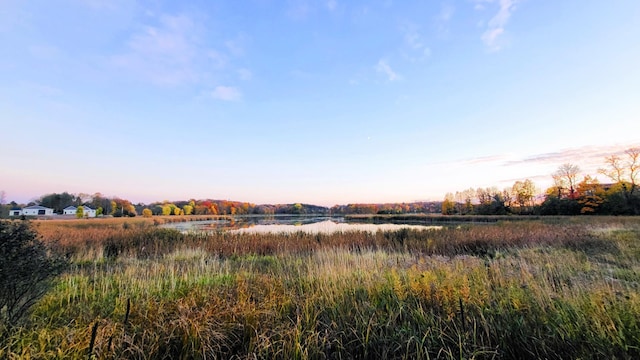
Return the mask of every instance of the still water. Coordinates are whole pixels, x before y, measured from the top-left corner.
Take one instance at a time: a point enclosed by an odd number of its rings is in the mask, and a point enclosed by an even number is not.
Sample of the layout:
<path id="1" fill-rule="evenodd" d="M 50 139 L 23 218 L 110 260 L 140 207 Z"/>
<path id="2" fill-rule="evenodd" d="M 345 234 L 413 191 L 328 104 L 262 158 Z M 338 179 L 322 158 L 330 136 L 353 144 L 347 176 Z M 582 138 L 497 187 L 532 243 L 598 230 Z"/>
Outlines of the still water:
<path id="1" fill-rule="evenodd" d="M 392 231 L 404 228 L 417 229 L 440 229 L 442 226 L 431 226 L 400 224 L 375 224 L 347 223 L 343 217 L 328 217 L 273 216 L 269 217 L 239 217 L 214 220 L 165 224 L 161 227 L 172 228 L 184 232 L 208 232 L 225 231 L 239 233 L 294 233 L 298 232 L 315 233 L 322 233 L 326 234 L 338 232 L 343 232 L 364 231 L 375 232 L 380 230 L 385 231 Z"/>

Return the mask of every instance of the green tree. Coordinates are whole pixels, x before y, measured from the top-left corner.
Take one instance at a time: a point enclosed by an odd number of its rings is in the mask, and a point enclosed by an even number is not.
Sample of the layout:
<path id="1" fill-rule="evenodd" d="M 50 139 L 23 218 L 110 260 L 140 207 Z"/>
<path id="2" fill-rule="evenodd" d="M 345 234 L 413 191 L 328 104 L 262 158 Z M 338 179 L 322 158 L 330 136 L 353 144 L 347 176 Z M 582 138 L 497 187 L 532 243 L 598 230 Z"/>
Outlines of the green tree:
<path id="1" fill-rule="evenodd" d="M 52 279 L 64 270 L 66 263 L 63 259 L 52 254 L 38 238 L 28 222 L 20 221 L 0 221 L 0 336 L 8 331 L 26 317 L 29 309 L 50 287 Z"/>
<path id="2" fill-rule="evenodd" d="M 83 218 L 84 216 L 84 210 L 83 206 L 78 206 L 76 212 L 76 217 L 79 218 Z"/>

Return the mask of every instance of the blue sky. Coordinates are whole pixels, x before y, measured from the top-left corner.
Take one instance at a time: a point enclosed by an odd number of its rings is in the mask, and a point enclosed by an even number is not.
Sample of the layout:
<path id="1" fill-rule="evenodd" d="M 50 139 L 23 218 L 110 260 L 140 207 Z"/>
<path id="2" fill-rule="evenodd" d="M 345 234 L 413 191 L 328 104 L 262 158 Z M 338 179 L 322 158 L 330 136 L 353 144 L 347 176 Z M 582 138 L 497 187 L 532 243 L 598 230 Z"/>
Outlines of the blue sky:
<path id="1" fill-rule="evenodd" d="M 137 202 L 208 198 L 267 203 L 305 202 L 329 206 L 357 202 L 401 202 L 442 199 L 445 193 L 473 187 L 510 186 L 517 180 L 531 178 L 542 190 L 551 184 L 551 175 L 561 163 L 572 162 L 594 176 L 605 156 L 640 143 L 640 1 L 445 0 L 441 1 L 248 0 L 244 1 L 168 1 L 100 0 L 36 1 L 0 0 L 0 164 L 0 187 L 10 200 L 23 202 L 50 192 L 95 193 L 122 197 Z"/>

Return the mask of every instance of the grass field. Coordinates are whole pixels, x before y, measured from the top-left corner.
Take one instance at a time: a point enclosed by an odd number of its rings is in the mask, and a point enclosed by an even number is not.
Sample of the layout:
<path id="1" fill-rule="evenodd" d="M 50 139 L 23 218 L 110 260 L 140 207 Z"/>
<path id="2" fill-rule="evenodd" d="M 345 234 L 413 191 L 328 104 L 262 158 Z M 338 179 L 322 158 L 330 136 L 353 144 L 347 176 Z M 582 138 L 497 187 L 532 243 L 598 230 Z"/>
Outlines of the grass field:
<path id="1" fill-rule="evenodd" d="M 545 219 L 447 227 L 440 230 L 317 234 L 184 234 L 155 226 L 163 219 L 119 219 L 34 222 L 34 226 L 45 241 L 72 261 L 69 270 L 56 280 L 55 286 L 35 305 L 28 321 L 0 342 L 0 358 L 126 358 L 155 359 L 159 358 L 280 359 L 489 358 L 640 358 L 640 218 L 586 217 Z"/>

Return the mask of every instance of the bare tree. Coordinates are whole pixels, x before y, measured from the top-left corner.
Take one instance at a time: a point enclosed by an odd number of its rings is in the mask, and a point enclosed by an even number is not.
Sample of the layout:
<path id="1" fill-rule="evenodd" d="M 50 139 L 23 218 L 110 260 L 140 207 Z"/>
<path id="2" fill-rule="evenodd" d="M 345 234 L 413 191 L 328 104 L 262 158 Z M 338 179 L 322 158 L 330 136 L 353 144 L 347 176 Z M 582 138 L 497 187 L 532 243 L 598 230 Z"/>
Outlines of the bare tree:
<path id="1" fill-rule="evenodd" d="M 565 192 L 568 197 L 572 199 L 576 196 L 577 177 L 580 171 L 579 166 L 568 163 L 565 163 L 559 167 L 557 171 L 552 175 L 556 186 L 561 192 Z"/>
<path id="2" fill-rule="evenodd" d="M 606 169 L 599 169 L 600 173 L 608 177 L 621 187 L 623 195 L 627 204 L 631 208 L 634 213 L 638 213 L 638 208 L 637 199 L 633 199 L 638 187 L 638 176 L 640 172 L 640 148 L 631 148 L 624 152 L 625 156 L 623 157 L 616 155 L 615 154 L 605 158 L 605 162 L 609 167 Z"/>
<path id="3" fill-rule="evenodd" d="M 630 191 L 632 194 L 637 186 L 638 175 L 640 171 L 640 148 L 630 148 L 625 151 L 626 159 L 622 159 L 619 155 L 612 155 L 605 158 L 605 163 L 608 165 L 609 169 L 600 169 L 599 172 L 608 177 L 616 183 L 626 183 L 630 184 Z"/>

